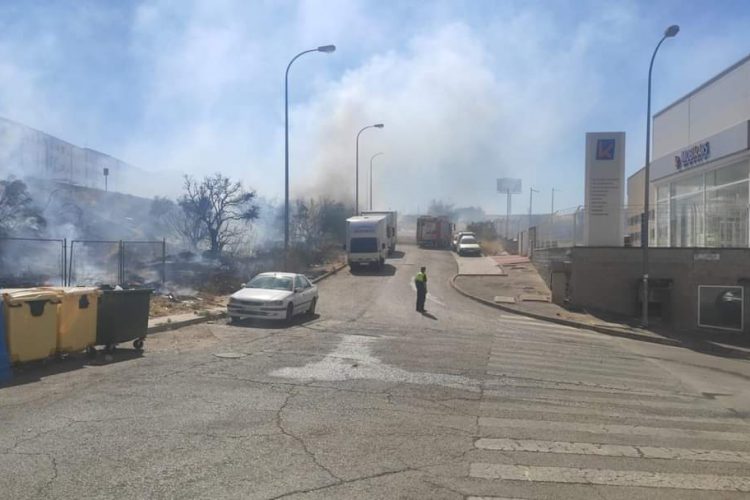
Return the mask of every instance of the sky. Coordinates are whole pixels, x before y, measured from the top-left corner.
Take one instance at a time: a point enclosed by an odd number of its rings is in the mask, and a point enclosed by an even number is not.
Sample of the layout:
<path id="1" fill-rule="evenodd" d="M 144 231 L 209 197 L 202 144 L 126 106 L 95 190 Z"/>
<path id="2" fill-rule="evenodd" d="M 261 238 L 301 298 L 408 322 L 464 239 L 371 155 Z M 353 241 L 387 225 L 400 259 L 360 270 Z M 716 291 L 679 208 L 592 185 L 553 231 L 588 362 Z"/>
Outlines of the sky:
<path id="1" fill-rule="evenodd" d="M 516 214 L 528 211 L 528 187 L 539 190 L 533 211 L 549 211 L 554 187 L 556 210 L 583 204 L 585 132 L 622 131 L 627 133 L 626 176 L 644 164 L 648 62 L 666 26 L 680 24 L 680 35 L 663 43 L 654 65 L 652 110 L 658 111 L 750 53 L 750 3 L 743 0 L 548 1 L 165 0 L 105 2 L 90 0 L 1 0 L 0 13 L 0 115 L 77 144 L 102 151 L 153 173 L 167 196 L 180 194 L 179 175 L 201 176 L 217 172 L 239 180 L 265 198 L 284 199 L 284 75 L 288 62 L 299 52 L 331 43 L 338 47 L 333 54 L 314 52 L 296 59 L 289 72 L 290 176 L 292 197 L 328 196 L 345 202 L 354 199 L 356 133 L 368 124 L 385 123 L 385 128 L 364 130 L 359 141 L 360 208 L 368 203 L 370 158 L 382 152 L 373 162 L 374 208 L 423 213 L 433 198 L 460 206 L 479 206 L 489 213 L 505 213 L 505 196 L 496 193 L 496 177 L 521 177 L 524 193 L 512 199 Z"/>

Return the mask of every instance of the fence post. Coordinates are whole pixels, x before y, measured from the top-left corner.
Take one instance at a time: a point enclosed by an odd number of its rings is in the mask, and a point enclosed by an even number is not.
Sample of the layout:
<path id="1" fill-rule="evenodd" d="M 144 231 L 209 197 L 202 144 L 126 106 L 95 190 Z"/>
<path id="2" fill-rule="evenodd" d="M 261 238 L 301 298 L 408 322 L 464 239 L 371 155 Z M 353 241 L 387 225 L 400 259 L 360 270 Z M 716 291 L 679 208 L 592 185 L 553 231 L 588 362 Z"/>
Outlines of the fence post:
<path id="1" fill-rule="evenodd" d="M 162 277 L 162 285 L 164 286 L 166 282 L 166 240 L 167 239 L 163 238 L 162 243 L 162 274 L 161 279 Z"/>
<path id="2" fill-rule="evenodd" d="M 67 237 L 62 240 L 62 249 L 61 255 L 62 265 L 61 274 L 62 282 L 62 286 L 67 286 L 67 275 L 66 271 L 67 267 Z"/>
<path id="3" fill-rule="evenodd" d="M 75 240 L 71 240 L 69 259 L 68 266 L 68 272 L 67 277 L 69 285 L 70 284 L 72 284 L 72 270 L 74 254 L 74 246 Z"/>
<path id="4" fill-rule="evenodd" d="M 119 267 L 118 272 L 119 276 L 118 277 L 119 285 L 124 288 L 125 262 L 124 249 L 124 244 L 121 239 L 119 242 Z"/>

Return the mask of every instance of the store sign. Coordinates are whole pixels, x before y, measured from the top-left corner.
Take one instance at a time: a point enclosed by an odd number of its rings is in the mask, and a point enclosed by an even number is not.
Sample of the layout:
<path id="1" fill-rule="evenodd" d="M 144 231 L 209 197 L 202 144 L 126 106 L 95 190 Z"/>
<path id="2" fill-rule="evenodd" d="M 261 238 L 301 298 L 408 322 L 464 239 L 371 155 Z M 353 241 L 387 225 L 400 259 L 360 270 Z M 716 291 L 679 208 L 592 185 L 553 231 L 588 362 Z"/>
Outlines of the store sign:
<path id="1" fill-rule="evenodd" d="M 585 199 L 584 228 L 586 246 L 623 246 L 623 225 L 622 208 L 624 204 L 625 132 L 606 132 L 602 133 L 586 133 Z"/>
<path id="2" fill-rule="evenodd" d="M 710 146 L 710 142 L 706 141 L 707 142 L 700 143 L 686 150 L 681 151 L 680 154 L 674 157 L 675 167 L 677 170 L 681 170 L 693 167 L 702 163 L 709 159 L 711 154 Z"/>

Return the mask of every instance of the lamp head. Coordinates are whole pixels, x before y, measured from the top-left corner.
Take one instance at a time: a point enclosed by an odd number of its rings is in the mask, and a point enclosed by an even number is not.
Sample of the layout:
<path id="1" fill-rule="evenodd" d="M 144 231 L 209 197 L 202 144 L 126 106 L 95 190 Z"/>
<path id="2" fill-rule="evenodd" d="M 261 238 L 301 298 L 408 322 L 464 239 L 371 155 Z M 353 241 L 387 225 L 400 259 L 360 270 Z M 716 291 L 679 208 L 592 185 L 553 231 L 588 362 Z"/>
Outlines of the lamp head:
<path id="1" fill-rule="evenodd" d="M 320 52 L 329 53 L 333 53 L 336 49 L 335 45 L 324 45 L 326 46 L 321 46 L 316 49 Z"/>
<path id="2" fill-rule="evenodd" d="M 679 32 L 680 29 L 678 25 L 670 25 L 665 31 L 664 36 L 667 37 L 672 37 L 676 36 Z"/>
<path id="3" fill-rule="evenodd" d="M 384 128 L 384 124 L 380 123 L 378 124 L 372 125 L 376 128 L 380 128 L 380 129 Z"/>

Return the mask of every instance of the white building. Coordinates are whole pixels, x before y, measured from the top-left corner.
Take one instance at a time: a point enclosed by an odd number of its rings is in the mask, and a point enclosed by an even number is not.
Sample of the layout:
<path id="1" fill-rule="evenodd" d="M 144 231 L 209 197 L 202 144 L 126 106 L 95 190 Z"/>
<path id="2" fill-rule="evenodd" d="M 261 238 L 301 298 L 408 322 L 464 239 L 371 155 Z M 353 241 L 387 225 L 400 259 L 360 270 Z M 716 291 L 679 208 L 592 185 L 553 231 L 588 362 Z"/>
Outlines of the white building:
<path id="1" fill-rule="evenodd" d="M 651 246 L 676 247 L 749 247 L 750 221 L 748 216 L 750 165 L 750 55 L 654 115 L 653 122 L 653 153 L 650 173 L 651 195 Z M 640 214 L 643 204 L 643 168 L 628 179 L 628 206 L 637 208 L 630 210 L 628 222 L 629 230 L 634 245 L 640 245 Z"/>

